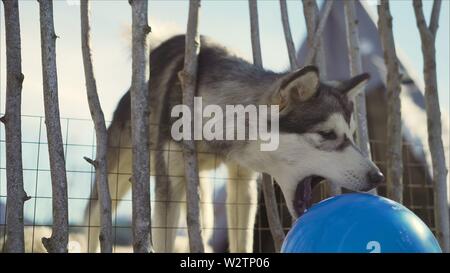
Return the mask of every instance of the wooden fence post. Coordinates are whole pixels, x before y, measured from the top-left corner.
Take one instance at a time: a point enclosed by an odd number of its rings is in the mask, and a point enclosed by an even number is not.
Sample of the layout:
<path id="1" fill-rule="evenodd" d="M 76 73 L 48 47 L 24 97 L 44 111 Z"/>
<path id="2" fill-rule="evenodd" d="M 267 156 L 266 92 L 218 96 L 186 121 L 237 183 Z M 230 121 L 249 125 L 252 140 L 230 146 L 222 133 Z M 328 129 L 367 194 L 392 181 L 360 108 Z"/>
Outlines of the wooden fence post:
<path id="1" fill-rule="evenodd" d="M 53 225 L 52 230 L 52 234 L 50 238 L 42 238 L 42 243 L 48 252 L 67 252 L 68 236 L 68 203 L 67 182 L 64 153 L 61 129 L 58 99 L 58 90 L 56 60 L 56 50 L 55 45 L 57 37 L 54 30 L 53 13 L 53 2 L 50 0 L 38 0 L 40 9 L 40 20 L 41 42 L 43 77 L 44 104 L 45 112 L 45 121 L 47 133 L 49 158 L 50 164 L 52 187 Z"/>
<path id="2" fill-rule="evenodd" d="M 388 0 L 382 0 L 378 6 L 378 12 L 379 16 L 378 23 L 378 28 L 384 52 L 384 57 L 387 70 L 387 102 L 388 106 L 387 113 L 387 152 L 386 156 L 387 160 L 387 177 L 386 175 L 388 197 L 400 203 L 403 203 L 403 184 L 402 177 L 403 173 L 402 150 L 402 129 L 401 110 L 400 91 L 401 91 L 398 59 L 396 54 L 395 45 L 392 27 L 392 17 L 390 13 L 389 4 Z"/>
<path id="3" fill-rule="evenodd" d="M 357 21 L 355 2 L 353 1 L 344 1 L 344 6 L 346 30 L 347 42 L 349 56 L 350 70 L 351 77 L 362 73 L 362 64 L 359 45 L 360 45 L 359 38 L 358 19 Z M 366 157 L 371 158 L 367 124 L 366 104 L 365 97 L 365 92 L 361 91 L 355 99 L 355 115 L 357 123 L 357 142 L 361 152 Z"/>
<path id="4" fill-rule="evenodd" d="M 252 51 L 253 57 L 253 61 L 254 65 L 260 68 L 263 68 L 262 57 L 260 41 L 259 30 L 259 23 L 257 5 L 257 0 L 249 0 L 250 25 L 251 35 Z"/>
<path id="5" fill-rule="evenodd" d="M 280 0 L 280 7 L 282 22 L 284 34 L 286 42 L 291 69 L 292 70 L 296 70 L 299 66 L 297 62 L 295 46 L 292 37 L 289 20 L 288 11 L 286 0 Z"/>
<path id="6" fill-rule="evenodd" d="M 313 48 L 314 44 L 314 36 L 319 25 L 319 9 L 317 4 L 315 0 L 302 0 L 305 20 L 307 28 L 307 41 L 309 48 Z M 313 53 L 317 55 L 310 61 L 312 62 L 304 64 L 311 64 L 315 63 L 319 69 L 321 78 L 326 80 L 326 62 L 324 53 L 323 42 L 323 38 L 321 34 L 318 38 L 316 52 Z M 334 1 L 328 1 L 325 6 L 324 10 L 325 12 L 323 17 L 327 18 L 323 22 L 325 23 L 330 11 Z"/>
<path id="7" fill-rule="evenodd" d="M 311 11 L 308 10 L 311 9 L 308 4 L 311 1 L 308 1 L 304 6 L 304 11 L 307 24 L 308 31 L 308 39 L 309 49 L 307 54 L 305 58 L 305 65 L 312 64 L 314 63 L 317 54 L 322 40 L 322 34 L 324 30 L 326 22 L 331 11 L 332 6 L 334 1 L 328 1 L 325 3 L 324 10 L 322 17 L 318 22 L 317 26 L 313 33 L 312 31 L 313 27 L 312 22 L 317 21 L 315 20 L 313 21 L 310 14 L 315 13 L 315 8 Z M 316 14 L 315 17 L 319 17 Z"/>
<path id="8" fill-rule="evenodd" d="M 184 170 L 185 168 L 187 211 L 187 221 L 190 252 L 195 253 L 200 253 L 204 252 L 204 248 L 202 239 L 200 221 L 200 208 L 198 164 L 195 141 L 193 139 L 189 140 L 183 140 Z M 191 109 L 192 119 L 194 116 L 194 98 L 196 89 L 197 75 L 198 57 L 200 50 L 200 39 L 198 31 L 198 22 L 199 16 L 200 0 L 191 0 L 189 6 L 189 13 L 186 36 L 184 66 L 183 70 L 179 72 L 178 76 L 181 83 L 183 95 L 183 104 L 187 106 Z"/>
<path id="9" fill-rule="evenodd" d="M 148 86 L 146 82 L 146 55 L 146 39 L 147 35 L 150 31 L 148 24 L 148 4 L 147 0 L 129 0 L 132 10 L 132 72 L 131 101 L 131 126 L 132 148 L 132 218 L 133 240 L 133 248 L 134 252 L 151 252 L 151 234 L 150 230 L 151 224 L 150 183 L 149 128 L 149 93 Z"/>
<path id="10" fill-rule="evenodd" d="M 327 1 L 324 8 L 324 14 L 322 20 L 319 21 L 319 9 L 315 0 L 303 0 L 303 8 L 307 29 L 308 36 L 307 37 L 307 41 L 309 48 L 307 59 L 305 64 L 316 64 L 319 69 L 320 73 L 320 78 L 326 81 L 327 77 L 327 72 L 326 59 L 324 51 L 322 33 L 331 10 L 334 1 Z M 341 188 L 334 184 L 330 183 L 328 184 L 331 195 L 337 195 L 342 193 Z"/>
<path id="11" fill-rule="evenodd" d="M 422 8 L 422 1 L 418 0 L 414 0 L 413 5 L 417 23 L 421 39 L 424 65 L 425 97 L 425 102 L 427 118 L 428 142 L 431 154 L 433 171 L 434 193 L 435 221 L 436 231 L 438 239 L 444 252 L 450 252 L 449 208 L 447 197 L 447 170 L 444 149 L 442 139 L 442 132 L 441 117 L 437 85 L 436 56 L 435 42 L 441 4 L 440 0 L 434 0 L 429 26 L 427 25 Z"/>
<path id="12" fill-rule="evenodd" d="M 5 115 L 0 120 L 5 124 L 6 150 L 7 199 L 6 206 L 6 231 L 7 237 L 6 248 L 6 252 L 11 252 L 22 253 L 25 251 L 24 240 L 24 202 L 29 199 L 24 190 L 23 184 L 21 120 L 21 101 L 22 85 L 24 78 L 21 67 L 21 41 L 20 32 L 19 9 L 17 0 L 3 0 L 5 17 L 6 47 L 7 71 L 6 96 L 6 102 Z"/>
<path id="13" fill-rule="evenodd" d="M 277 204 L 272 177 L 264 172 L 262 175 L 262 185 L 268 221 L 271 233 L 274 240 L 274 246 L 277 252 L 279 252 L 285 237 L 283 229 L 278 211 Z M 249 0 L 250 25 L 251 27 L 251 37 L 253 57 L 253 61 L 254 65 L 262 69 L 263 69 L 263 66 L 259 34 L 258 12 L 257 7 L 257 0 Z"/>
<path id="14" fill-rule="evenodd" d="M 86 89 L 89 107 L 94 125 L 96 136 L 96 159 L 92 160 L 85 157 L 86 160 L 94 166 L 96 173 L 96 184 L 100 207 L 100 232 L 99 241 L 100 239 L 101 252 L 112 253 L 112 225 L 111 202 L 110 192 L 108 183 L 107 162 L 108 136 L 104 117 L 97 91 L 96 81 L 94 76 L 91 52 L 90 43 L 90 17 L 89 13 L 90 5 L 90 0 L 81 0 L 80 4 L 81 38 L 81 44 L 86 84 Z"/>

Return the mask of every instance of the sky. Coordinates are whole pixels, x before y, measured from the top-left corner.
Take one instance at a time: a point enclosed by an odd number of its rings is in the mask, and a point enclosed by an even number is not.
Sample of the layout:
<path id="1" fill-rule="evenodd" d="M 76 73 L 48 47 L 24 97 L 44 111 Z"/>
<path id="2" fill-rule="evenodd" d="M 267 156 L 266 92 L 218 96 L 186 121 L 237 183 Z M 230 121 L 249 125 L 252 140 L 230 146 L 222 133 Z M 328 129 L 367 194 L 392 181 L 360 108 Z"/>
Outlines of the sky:
<path id="1" fill-rule="evenodd" d="M 121 96 L 130 87 L 131 69 L 130 47 L 127 34 L 131 21 L 131 12 L 128 1 L 93 0 L 92 5 L 92 43 L 95 73 L 101 102 L 107 120 L 111 119 L 115 107 Z M 60 109 L 62 117 L 79 118 L 90 118 L 85 92 L 80 43 L 79 7 L 76 0 L 56 0 L 54 6 L 55 29 L 59 38 L 57 42 L 57 57 Z M 251 47 L 249 29 L 248 2 L 243 0 L 233 1 L 202 1 L 200 24 L 200 32 L 231 48 L 244 58 L 251 60 Z M 42 82 L 39 21 L 39 8 L 36 0 L 21 0 L 20 10 L 22 45 L 22 63 L 25 80 L 23 90 L 23 114 L 43 116 Z M 287 70 L 289 63 L 283 34 L 278 0 L 274 0 L 258 1 L 263 62 L 266 68 L 277 71 Z M 422 58 L 419 34 L 416 26 L 414 14 L 410 1 L 396 0 L 390 2 L 394 21 L 394 35 L 397 45 L 409 58 L 418 71 L 422 72 Z M 149 1 L 149 18 L 153 32 L 150 36 L 150 40 L 156 40 L 171 34 L 184 32 L 187 19 L 188 1 L 160 1 Z M 449 4 L 449 0 L 443 0 L 440 22 L 436 44 L 439 95 L 443 111 L 448 113 L 449 105 Z M 301 1 L 288 1 L 288 5 L 292 35 L 298 49 L 306 34 Z M 0 112 L 4 112 L 6 70 L 3 12 L 3 5 L 0 9 L 1 18 L 0 37 L 0 85 L 1 95 Z M 424 5 L 424 13 L 429 17 L 432 1 L 425 0 Z M 376 15 L 376 1 L 368 0 L 368 3 Z"/>

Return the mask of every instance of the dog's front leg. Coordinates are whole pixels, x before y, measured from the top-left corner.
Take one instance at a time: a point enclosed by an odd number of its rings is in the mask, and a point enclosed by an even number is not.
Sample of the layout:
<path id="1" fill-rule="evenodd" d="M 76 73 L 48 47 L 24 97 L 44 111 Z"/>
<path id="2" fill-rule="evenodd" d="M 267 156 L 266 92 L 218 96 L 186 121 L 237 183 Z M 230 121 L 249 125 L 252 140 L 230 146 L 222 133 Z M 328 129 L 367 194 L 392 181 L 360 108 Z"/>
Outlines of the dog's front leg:
<path id="1" fill-rule="evenodd" d="M 184 174 L 183 155 L 178 146 L 166 144 L 163 149 L 170 152 L 165 152 L 161 154 L 157 154 L 153 163 L 155 166 L 155 172 L 157 176 L 155 180 L 155 201 L 152 210 L 152 239 L 155 252 L 174 252 L 183 251 L 186 249 L 183 243 L 176 245 L 177 232 L 180 227 L 180 221 L 182 209 L 185 205 L 185 199 L 186 195 L 185 186 Z"/>
<path id="2" fill-rule="evenodd" d="M 185 203 L 185 183 L 183 177 L 172 177 L 169 179 L 162 179 L 158 180 L 155 186 L 155 201 L 153 209 L 152 230 L 152 239 L 155 252 L 168 252 L 170 253 L 179 251 L 180 247 L 177 247 L 176 240 L 177 231 L 180 226 L 181 203 Z"/>
<path id="3" fill-rule="evenodd" d="M 257 191 L 256 174 L 252 171 L 236 166 L 228 166 L 227 200 L 227 216 L 228 228 L 229 248 L 230 252 L 253 252 L 253 240 L 254 226 L 257 209 Z"/>

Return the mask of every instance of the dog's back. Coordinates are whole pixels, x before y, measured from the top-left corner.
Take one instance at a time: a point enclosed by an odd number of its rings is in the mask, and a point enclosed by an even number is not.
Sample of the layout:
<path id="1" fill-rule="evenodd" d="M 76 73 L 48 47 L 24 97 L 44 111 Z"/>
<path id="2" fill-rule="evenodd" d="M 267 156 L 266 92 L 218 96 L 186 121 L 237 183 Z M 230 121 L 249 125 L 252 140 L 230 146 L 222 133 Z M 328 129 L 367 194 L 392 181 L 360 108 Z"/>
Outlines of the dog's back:
<path id="1" fill-rule="evenodd" d="M 170 134 L 171 126 L 176 119 L 170 117 L 170 111 L 176 105 L 182 104 L 182 93 L 177 73 L 183 69 L 185 46 L 185 35 L 178 35 L 164 42 L 152 51 L 150 57 L 149 99 L 150 105 L 150 148 L 152 155 L 151 165 L 152 175 L 156 175 L 157 192 L 169 192 L 165 188 L 169 184 L 183 184 L 176 182 L 183 173 L 183 160 L 180 148 L 173 140 Z M 260 96 L 247 86 L 252 85 L 256 86 L 276 75 L 257 68 L 246 61 L 230 53 L 223 47 L 214 43 L 202 36 L 201 41 L 201 49 L 198 60 L 198 66 L 197 95 L 202 96 L 204 102 L 224 106 L 236 97 L 235 101 L 244 104 L 256 104 Z M 129 181 L 131 174 L 131 127 L 130 90 L 120 100 L 114 113 L 112 122 L 108 130 L 108 167 L 110 191 L 113 200 L 121 200 L 128 191 L 131 185 Z M 206 170 L 216 167 L 230 149 L 230 145 L 225 142 L 200 142 L 197 149 L 202 151 L 198 158 L 201 169 Z M 91 223 L 98 223 L 98 205 L 94 190 L 93 206 L 91 204 Z M 97 232 L 93 232 L 89 250 L 94 252 L 97 247 Z M 165 250 L 174 251 L 173 247 L 169 247 L 164 242 Z M 160 237 L 164 239 L 167 235 L 154 235 L 154 239 Z M 203 217 L 204 221 L 210 221 L 210 215 Z M 169 143 L 175 143 L 170 148 L 171 152 L 167 152 Z M 165 166 L 170 156 L 169 169 Z M 184 198 L 183 192 L 180 188 L 180 198 Z M 204 208 L 203 211 L 211 210 L 212 208 Z M 211 154 L 216 158 L 211 160 Z M 174 199 L 170 196 L 165 198 Z"/>
<path id="2" fill-rule="evenodd" d="M 204 104 L 212 103 L 223 107 L 228 103 L 233 102 L 245 105 L 259 103 L 260 95 L 257 88 L 248 88 L 249 86 L 253 87 L 271 82 L 279 76 L 274 73 L 259 69 L 246 61 L 234 55 L 224 48 L 201 35 L 201 49 L 198 60 L 198 95 L 202 97 Z M 150 53 L 150 78 L 149 82 L 150 120 L 151 150 L 161 148 L 155 145 L 158 137 L 167 140 L 171 139 L 170 129 L 175 119 L 170 117 L 170 112 L 173 107 L 182 103 L 182 93 L 177 73 L 183 69 L 185 46 L 185 35 L 178 35 L 164 42 Z M 112 165 L 117 155 L 113 147 L 131 147 L 130 138 L 130 94 L 129 90 L 121 99 L 114 114 L 112 123 L 108 130 L 110 151 L 108 158 Z M 222 147 L 218 147 L 218 143 L 211 142 L 200 146 L 210 152 L 227 152 Z"/>
<path id="3" fill-rule="evenodd" d="M 366 73 L 341 82 L 321 83 L 317 67 L 309 66 L 292 72 L 276 73 L 259 68 L 231 54 L 226 50 L 202 37 L 198 65 L 196 97 L 201 97 L 203 112 L 208 105 L 220 107 L 225 116 L 233 120 L 237 112 L 227 113 L 228 106 L 272 107 L 279 108 L 280 112 L 275 114 L 280 131 L 275 130 L 276 148 L 270 151 L 262 150 L 262 139 L 228 139 L 228 129 L 234 134 L 238 128 L 237 123 L 216 125 L 226 133 L 227 139 L 215 138 L 196 142 L 199 166 L 200 171 L 216 168 L 219 162 L 225 163 L 228 171 L 227 180 L 227 220 L 230 251 L 252 252 L 252 241 L 257 202 L 256 171 L 272 174 L 282 191 L 291 215 L 297 217 L 303 210 L 304 196 L 297 194 L 297 189 L 312 179 L 325 180 L 351 190 L 369 190 L 385 179 L 375 164 L 360 153 L 353 142 L 354 128 L 351 124 L 352 107 L 351 100 L 370 79 Z M 171 136 L 172 125 L 178 121 L 171 117 L 173 107 L 182 103 L 182 94 L 177 73 L 183 69 L 185 36 L 177 36 L 163 43 L 151 53 L 149 91 L 150 109 L 150 146 L 153 157 L 151 161 L 155 178 L 155 194 L 152 224 L 153 243 L 156 251 L 174 251 L 176 232 L 185 201 L 184 160 L 180 145 Z M 109 130 L 108 172 L 112 199 L 121 200 L 130 188 L 131 165 L 130 114 L 130 96 L 128 92 L 120 102 Z M 211 227 L 203 231 L 205 241 L 209 238 L 206 234 L 214 226 L 205 222 L 213 220 L 212 200 L 205 200 L 210 194 L 201 193 L 201 218 L 204 226 Z M 257 119 L 246 118 L 246 114 L 241 112 L 242 129 L 257 128 L 263 119 L 260 129 L 271 125 L 272 115 L 260 114 Z M 203 117 L 203 127 L 212 118 Z"/>

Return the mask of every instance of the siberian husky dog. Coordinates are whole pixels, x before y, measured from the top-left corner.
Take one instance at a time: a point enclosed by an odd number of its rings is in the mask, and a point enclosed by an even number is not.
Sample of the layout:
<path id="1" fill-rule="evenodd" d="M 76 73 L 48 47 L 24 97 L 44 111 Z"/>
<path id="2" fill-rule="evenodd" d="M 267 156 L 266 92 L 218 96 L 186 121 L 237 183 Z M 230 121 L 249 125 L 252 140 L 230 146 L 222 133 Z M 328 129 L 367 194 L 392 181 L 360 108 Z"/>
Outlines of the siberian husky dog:
<path id="1" fill-rule="evenodd" d="M 311 65 L 292 72 L 276 73 L 261 69 L 229 52 L 205 37 L 201 37 L 201 48 L 198 61 L 197 97 L 202 97 L 203 109 L 209 105 L 218 105 L 224 109 L 228 105 L 279 106 L 278 124 L 279 128 L 277 149 L 266 151 L 261 150 L 261 140 L 196 140 L 200 173 L 214 169 L 220 163 L 226 165 L 228 170 L 227 193 L 227 221 L 230 252 L 253 252 L 253 230 L 257 208 L 257 174 L 262 172 L 270 174 L 282 190 L 288 208 L 294 219 L 303 212 L 305 202 L 304 187 L 325 180 L 340 187 L 355 191 L 369 191 L 385 179 L 375 164 L 360 153 L 353 140 L 354 129 L 352 98 L 363 89 L 369 78 L 367 73 L 343 81 L 321 82 L 318 69 Z M 171 133 L 171 127 L 177 120 L 170 115 L 173 107 L 182 104 L 182 92 L 177 74 L 183 67 L 185 47 L 185 37 L 181 35 L 169 39 L 153 50 L 150 56 L 150 79 L 149 83 L 151 171 L 155 178 L 155 195 L 152 210 L 152 236 L 154 251 L 159 252 L 174 252 L 177 226 L 185 203 L 185 187 L 182 142 L 174 140 Z M 109 151 L 107 156 L 110 188 L 112 199 L 121 200 L 130 188 L 131 158 L 130 92 L 127 92 L 119 102 L 108 132 Z M 211 225 L 203 230 L 206 250 L 211 231 L 212 207 L 203 204 L 212 204 L 203 190 L 209 185 L 201 179 L 201 218 L 203 227 Z M 98 203 L 94 199 L 91 211 L 91 219 L 98 218 Z M 91 241 L 98 243 L 93 235 Z M 248 121 L 246 127 L 253 126 Z"/>

